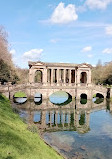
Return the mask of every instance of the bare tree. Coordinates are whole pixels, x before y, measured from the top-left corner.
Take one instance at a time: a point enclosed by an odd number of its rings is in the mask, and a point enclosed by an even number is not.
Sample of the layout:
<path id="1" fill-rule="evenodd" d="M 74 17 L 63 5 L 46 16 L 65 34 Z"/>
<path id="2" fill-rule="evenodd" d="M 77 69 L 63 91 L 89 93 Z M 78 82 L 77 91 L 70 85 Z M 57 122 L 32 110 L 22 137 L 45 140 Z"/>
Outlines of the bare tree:
<path id="1" fill-rule="evenodd" d="M 10 52 L 9 54 L 8 47 L 7 36 L 8 36 L 3 26 L 0 26 L 0 59 L 1 59 L 9 65 L 12 65 L 13 66 L 12 58 Z"/>

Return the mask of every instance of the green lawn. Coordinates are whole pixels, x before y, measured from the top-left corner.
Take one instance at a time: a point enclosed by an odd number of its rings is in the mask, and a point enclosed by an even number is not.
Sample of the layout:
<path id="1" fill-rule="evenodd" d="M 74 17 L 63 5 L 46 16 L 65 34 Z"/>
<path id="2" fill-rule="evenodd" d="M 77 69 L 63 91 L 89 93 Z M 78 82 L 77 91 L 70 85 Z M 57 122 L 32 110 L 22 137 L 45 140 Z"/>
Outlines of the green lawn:
<path id="1" fill-rule="evenodd" d="M 37 133 L 33 133 L 28 130 L 27 129 L 27 124 L 23 123 L 18 114 L 13 113 L 9 100 L 4 97 L 0 95 L 0 159 L 61 159 L 64 157 L 59 156 L 55 151 L 44 143 L 43 140 L 42 141 Z"/>

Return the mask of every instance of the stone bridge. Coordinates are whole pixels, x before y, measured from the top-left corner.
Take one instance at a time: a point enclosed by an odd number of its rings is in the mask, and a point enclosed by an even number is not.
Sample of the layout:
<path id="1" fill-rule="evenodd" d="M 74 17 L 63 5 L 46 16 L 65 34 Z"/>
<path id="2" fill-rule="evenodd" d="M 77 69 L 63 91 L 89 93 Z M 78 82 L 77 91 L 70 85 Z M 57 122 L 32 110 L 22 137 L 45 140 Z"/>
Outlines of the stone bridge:
<path id="1" fill-rule="evenodd" d="M 27 96 L 29 98 L 33 99 L 36 93 L 38 93 L 42 94 L 42 98 L 44 99 L 48 99 L 51 94 L 58 91 L 63 91 L 71 95 L 72 97 L 73 98 L 80 99 L 81 95 L 81 94 L 85 94 L 87 95 L 87 99 L 92 99 L 94 94 L 98 94 L 96 93 L 102 94 L 106 99 L 107 93 L 107 88 L 100 86 L 94 85 L 92 84 L 88 86 L 86 85 L 70 86 L 46 86 L 38 84 L 32 84 L 28 83 L 26 84 L 14 85 L 8 84 L 10 85 L 0 85 L 0 92 L 4 94 L 6 96 L 11 99 L 13 99 L 15 93 L 18 92 L 24 92 Z"/>
<path id="2" fill-rule="evenodd" d="M 47 63 L 38 61 L 36 62 L 29 62 L 29 82 L 25 84 L 11 85 L 12 84 L 4 85 L 0 85 L 0 92 L 2 93 L 11 99 L 12 99 L 15 93 L 19 91 L 25 92 L 28 98 L 34 98 L 35 94 L 37 93 L 41 93 L 43 98 L 44 99 L 49 98 L 49 96 L 53 93 L 58 91 L 62 91 L 66 92 L 72 96 L 73 98 L 80 99 L 81 95 L 86 95 L 87 97 L 87 99 L 92 99 L 93 95 L 98 93 L 101 94 L 106 98 L 107 94 L 107 88 L 104 87 L 100 85 L 101 86 L 99 86 L 92 84 L 91 79 L 91 70 L 92 66 L 88 64 L 85 63 L 81 64 L 58 63 Z M 112 96 L 112 92 L 111 90 L 111 94 Z"/>

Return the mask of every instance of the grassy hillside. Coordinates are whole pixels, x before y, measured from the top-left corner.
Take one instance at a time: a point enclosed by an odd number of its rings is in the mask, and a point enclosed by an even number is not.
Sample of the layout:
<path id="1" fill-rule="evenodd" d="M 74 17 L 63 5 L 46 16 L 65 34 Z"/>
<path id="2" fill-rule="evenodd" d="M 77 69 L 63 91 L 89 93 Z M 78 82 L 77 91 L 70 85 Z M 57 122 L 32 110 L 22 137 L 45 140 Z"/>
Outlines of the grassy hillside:
<path id="1" fill-rule="evenodd" d="M 6 98 L 1 95 L 0 96 L 0 159 L 62 159 L 62 157 L 57 154 L 53 149 L 48 146 L 42 141 L 37 133 L 33 133 L 28 130 L 27 129 L 27 125 L 21 120 L 17 114 L 13 113 L 13 112 L 11 108 L 10 103 Z"/>

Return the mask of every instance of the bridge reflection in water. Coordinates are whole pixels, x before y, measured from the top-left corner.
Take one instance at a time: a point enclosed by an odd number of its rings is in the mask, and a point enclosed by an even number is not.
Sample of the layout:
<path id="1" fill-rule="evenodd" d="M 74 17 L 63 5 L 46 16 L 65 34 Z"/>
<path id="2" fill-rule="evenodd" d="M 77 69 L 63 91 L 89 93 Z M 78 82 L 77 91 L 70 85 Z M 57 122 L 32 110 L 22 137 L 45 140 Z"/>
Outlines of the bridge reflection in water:
<path id="1" fill-rule="evenodd" d="M 35 124 L 42 131 L 52 131 L 50 132 L 57 131 L 66 131 L 64 130 L 76 131 L 80 133 L 85 133 L 89 131 L 90 129 L 90 114 L 95 111 L 106 109 L 107 109 L 106 104 L 107 106 L 106 100 L 99 104 L 97 104 L 91 101 L 87 101 L 87 103 L 85 104 L 80 104 L 80 102 L 78 99 L 75 103 L 75 100 L 68 104 L 63 106 L 58 106 L 53 104 L 48 100 L 43 100 L 42 103 L 43 104 L 37 105 L 33 102 L 29 101 L 24 104 L 20 105 L 16 105 L 16 106 L 20 111 L 20 116 L 24 117 L 27 123 L 30 124 Z M 109 102 L 108 105 L 111 113 L 112 107 L 112 103 L 109 107 Z"/>

